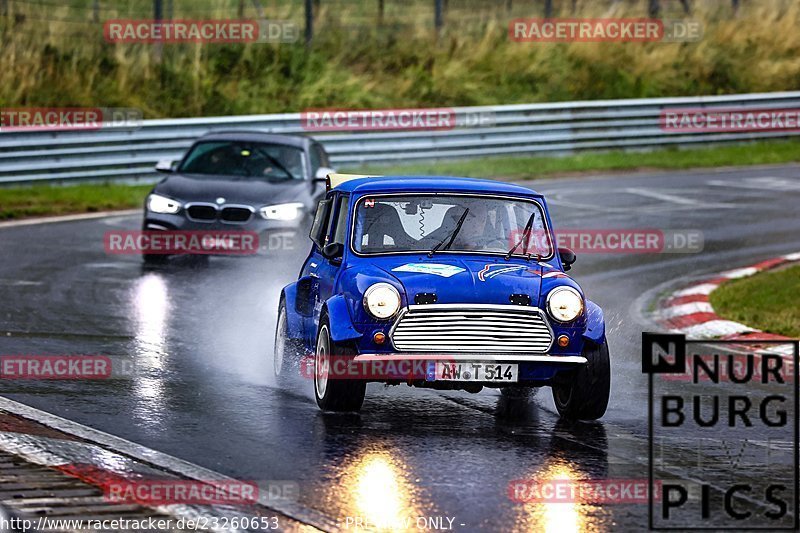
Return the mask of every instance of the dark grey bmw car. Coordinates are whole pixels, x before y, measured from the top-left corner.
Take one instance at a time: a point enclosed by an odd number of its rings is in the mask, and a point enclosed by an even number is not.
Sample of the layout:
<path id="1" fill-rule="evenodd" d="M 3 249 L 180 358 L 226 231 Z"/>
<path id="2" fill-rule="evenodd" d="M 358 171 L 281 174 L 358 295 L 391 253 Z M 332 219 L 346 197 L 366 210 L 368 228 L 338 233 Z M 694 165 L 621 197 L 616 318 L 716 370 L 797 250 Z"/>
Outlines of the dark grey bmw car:
<path id="1" fill-rule="evenodd" d="M 325 190 L 324 178 L 332 171 L 328 156 L 321 144 L 308 137 L 262 133 L 255 131 L 221 131 L 207 134 L 196 141 L 180 161 L 161 161 L 156 166 L 157 171 L 170 174 L 153 187 L 146 200 L 143 227 L 144 231 L 196 231 L 239 230 L 259 233 L 260 250 L 292 250 L 304 243 L 312 221 L 313 210 Z M 164 261 L 164 255 L 143 255 L 145 262 Z"/>

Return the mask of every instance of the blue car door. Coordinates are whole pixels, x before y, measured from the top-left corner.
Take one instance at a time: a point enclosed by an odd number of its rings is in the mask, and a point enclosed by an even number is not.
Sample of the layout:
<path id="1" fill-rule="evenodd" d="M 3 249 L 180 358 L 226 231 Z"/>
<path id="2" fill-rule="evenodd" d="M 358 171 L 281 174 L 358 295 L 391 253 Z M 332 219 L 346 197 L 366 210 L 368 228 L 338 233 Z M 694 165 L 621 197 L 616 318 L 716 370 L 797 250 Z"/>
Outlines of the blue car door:
<path id="1" fill-rule="evenodd" d="M 310 235 L 313 244 L 311 252 L 304 265 L 298 283 L 298 292 L 297 296 L 298 310 L 302 307 L 301 317 L 303 324 L 304 338 L 309 346 L 314 346 L 317 329 L 317 321 L 321 307 L 320 294 L 320 266 L 325 262 L 321 252 L 328 239 L 328 231 L 330 227 L 330 221 L 335 199 L 331 196 L 320 201 L 317 207 Z"/>
<path id="2" fill-rule="evenodd" d="M 338 243 L 344 246 L 347 227 L 347 219 L 348 197 L 343 195 L 337 195 L 334 199 L 332 212 L 330 218 L 326 244 Z M 342 258 L 326 258 L 320 254 L 320 261 L 317 270 L 319 282 L 319 300 L 321 304 L 335 294 L 335 287 L 336 279 L 342 264 Z"/>

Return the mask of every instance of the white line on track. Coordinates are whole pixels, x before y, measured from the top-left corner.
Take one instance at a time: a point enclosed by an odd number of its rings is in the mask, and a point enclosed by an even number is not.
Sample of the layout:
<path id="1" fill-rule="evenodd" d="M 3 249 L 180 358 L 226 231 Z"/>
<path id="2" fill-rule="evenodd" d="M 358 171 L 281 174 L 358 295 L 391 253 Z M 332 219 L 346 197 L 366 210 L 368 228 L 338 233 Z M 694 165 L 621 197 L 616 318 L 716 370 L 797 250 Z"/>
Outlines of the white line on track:
<path id="1" fill-rule="evenodd" d="M 800 190 L 800 180 L 796 178 L 788 178 L 769 176 L 763 176 L 765 177 L 746 178 L 740 181 L 724 180 L 710 180 L 705 183 L 711 186 L 755 190 L 766 192 L 771 191 L 795 191 Z"/>
<path id="2" fill-rule="evenodd" d="M 725 204 L 706 202 L 696 200 L 684 197 L 657 191 L 652 189 L 632 188 L 626 188 L 623 192 L 648 198 L 660 200 L 664 202 L 680 205 L 704 208 L 731 208 L 735 206 Z"/>

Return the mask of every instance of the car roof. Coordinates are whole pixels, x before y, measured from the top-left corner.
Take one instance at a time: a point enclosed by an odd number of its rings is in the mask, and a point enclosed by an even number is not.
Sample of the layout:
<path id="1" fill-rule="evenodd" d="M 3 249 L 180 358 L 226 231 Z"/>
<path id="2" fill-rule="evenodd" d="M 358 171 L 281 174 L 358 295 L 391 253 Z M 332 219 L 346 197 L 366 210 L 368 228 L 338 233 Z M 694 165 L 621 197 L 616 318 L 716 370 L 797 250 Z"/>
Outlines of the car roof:
<path id="1" fill-rule="evenodd" d="M 305 148 L 314 141 L 308 137 L 298 135 L 276 134 L 255 130 L 220 130 L 207 133 L 198 139 L 198 141 L 216 141 L 227 140 L 255 142 L 261 142 L 273 144 L 279 144 L 301 148 Z"/>
<path id="2" fill-rule="evenodd" d="M 514 184 L 495 180 L 447 176 L 376 176 L 374 177 L 360 177 L 346 181 L 338 185 L 336 189 L 346 192 L 359 194 L 366 193 L 413 192 L 433 192 L 437 191 L 458 192 L 468 192 L 480 194 L 501 194 L 542 197 L 539 193 L 529 188 Z"/>

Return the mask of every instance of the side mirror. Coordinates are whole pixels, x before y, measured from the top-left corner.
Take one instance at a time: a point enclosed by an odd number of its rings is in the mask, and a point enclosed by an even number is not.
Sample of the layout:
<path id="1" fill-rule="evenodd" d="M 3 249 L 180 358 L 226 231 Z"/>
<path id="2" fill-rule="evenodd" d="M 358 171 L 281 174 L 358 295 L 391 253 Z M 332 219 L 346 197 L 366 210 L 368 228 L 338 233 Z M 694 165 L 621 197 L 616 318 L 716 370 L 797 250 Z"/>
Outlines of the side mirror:
<path id="1" fill-rule="evenodd" d="M 343 244 L 339 243 L 329 243 L 322 248 L 321 252 L 323 256 L 327 259 L 332 261 L 341 260 L 343 256 L 344 250 Z"/>
<path id="2" fill-rule="evenodd" d="M 313 181 L 318 182 L 325 182 L 329 174 L 337 172 L 333 169 L 328 167 L 321 167 L 317 169 Z"/>
<path id="3" fill-rule="evenodd" d="M 575 253 L 571 249 L 567 248 L 559 248 L 558 250 L 559 256 L 564 268 L 564 271 L 568 271 L 571 269 L 571 265 L 575 262 L 577 258 Z"/>
<path id="4" fill-rule="evenodd" d="M 159 160 L 155 166 L 155 170 L 159 172 L 169 173 L 174 172 L 175 168 L 175 161 L 169 160 Z"/>

